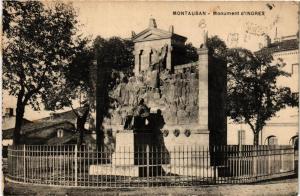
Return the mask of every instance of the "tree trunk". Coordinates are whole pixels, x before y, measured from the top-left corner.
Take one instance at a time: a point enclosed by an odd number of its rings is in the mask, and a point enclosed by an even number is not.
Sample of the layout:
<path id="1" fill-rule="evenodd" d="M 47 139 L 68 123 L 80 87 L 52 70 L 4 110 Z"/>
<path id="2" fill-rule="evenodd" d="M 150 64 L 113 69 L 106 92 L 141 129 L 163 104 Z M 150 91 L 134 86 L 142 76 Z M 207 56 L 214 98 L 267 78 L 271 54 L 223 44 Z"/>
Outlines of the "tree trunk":
<path id="1" fill-rule="evenodd" d="M 104 145 L 104 132 L 103 127 L 100 127 L 100 128 L 96 130 L 96 143 L 98 148 L 101 149 Z"/>
<path id="2" fill-rule="evenodd" d="M 254 141 L 253 142 L 254 146 L 258 146 L 259 144 L 259 132 L 254 132 Z"/>
<path id="3" fill-rule="evenodd" d="M 83 120 L 79 118 L 81 118 L 80 116 L 77 120 L 77 133 L 78 131 L 77 135 L 78 133 L 77 141 L 77 145 L 80 146 L 82 145 L 83 141 L 84 130 L 84 126 L 85 122 L 78 122 Z"/>
<path id="4" fill-rule="evenodd" d="M 99 109 L 96 114 L 96 143 L 97 146 L 100 150 L 104 145 L 104 130 L 103 126 L 104 114 L 103 116 L 104 111 L 100 109 Z M 97 104 L 100 105 L 100 108 L 103 107 L 101 108 L 106 107 L 101 104 Z"/>
<path id="5" fill-rule="evenodd" d="M 96 140 L 97 146 L 100 150 L 104 145 L 104 132 L 103 123 L 104 119 L 108 112 L 109 103 L 108 90 L 108 82 L 109 74 L 111 71 L 109 70 L 107 65 L 103 64 L 100 66 L 98 66 L 97 75 L 96 104 Z"/>
<path id="6" fill-rule="evenodd" d="M 81 146 L 83 142 L 83 138 L 85 129 L 84 126 L 86 122 L 89 111 L 89 107 L 87 107 L 84 112 L 82 116 L 78 116 L 77 121 L 77 131 L 79 132 L 77 140 L 77 145 L 80 146 Z"/>
<path id="7" fill-rule="evenodd" d="M 15 128 L 13 133 L 13 137 L 14 145 L 16 145 L 20 144 L 21 131 L 22 125 L 25 109 L 25 105 L 22 103 L 21 98 L 18 98 L 16 111 L 16 115 Z"/>

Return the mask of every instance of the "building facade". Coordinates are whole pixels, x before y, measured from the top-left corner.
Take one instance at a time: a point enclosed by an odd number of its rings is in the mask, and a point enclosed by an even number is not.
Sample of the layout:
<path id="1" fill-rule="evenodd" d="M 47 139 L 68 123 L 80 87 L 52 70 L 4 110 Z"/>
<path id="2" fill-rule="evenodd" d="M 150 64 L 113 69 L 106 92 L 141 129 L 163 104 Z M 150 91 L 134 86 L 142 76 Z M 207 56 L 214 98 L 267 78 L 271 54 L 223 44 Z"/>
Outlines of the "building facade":
<path id="1" fill-rule="evenodd" d="M 295 97 L 299 97 L 299 40 L 296 35 L 291 36 L 287 36 L 279 38 L 275 38 L 273 43 L 268 36 L 265 36 L 265 41 L 261 44 L 261 49 L 256 52 L 268 53 L 272 54 L 274 62 L 279 61 L 283 61 L 286 65 L 281 69 L 290 74 L 290 77 L 284 77 L 282 76 L 278 78 L 277 83 L 278 86 L 289 87 Z M 276 116 L 269 120 L 266 125 L 263 129 L 259 136 L 259 145 L 297 145 L 298 141 L 299 127 L 299 121 L 298 123 L 299 115 L 299 108 L 295 107 L 287 107 L 276 113 Z M 228 133 L 227 139 L 229 144 L 243 144 L 248 145 L 253 144 L 253 135 L 252 131 L 248 125 L 244 124 L 235 124 L 230 119 L 227 127 Z"/>
<path id="2" fill-rule="evenodd" d="M 149 26 L 144 30 L 136 35 L 133 33 L 132 41 L 134 42 L 134 51 L 135 61 L 134 72 L 136 76 L 142 71 L 144 71 L 148 69 L 150 65 L 157 63 L 159 57 L 163 57 L 165 55 L 164 63 L 166 67 L 166 69 L 173 70 L 175 64 L 176 65 L 183 64 L 182 60 L 184 55 L 183 50 L 184 45 L 187 38 L 178 34 L 174 33 L 174 27 L 170 25 L 169 31 L 164 30 L 158 28 L 155 19 L 151 18 L 149 21 Z"/>

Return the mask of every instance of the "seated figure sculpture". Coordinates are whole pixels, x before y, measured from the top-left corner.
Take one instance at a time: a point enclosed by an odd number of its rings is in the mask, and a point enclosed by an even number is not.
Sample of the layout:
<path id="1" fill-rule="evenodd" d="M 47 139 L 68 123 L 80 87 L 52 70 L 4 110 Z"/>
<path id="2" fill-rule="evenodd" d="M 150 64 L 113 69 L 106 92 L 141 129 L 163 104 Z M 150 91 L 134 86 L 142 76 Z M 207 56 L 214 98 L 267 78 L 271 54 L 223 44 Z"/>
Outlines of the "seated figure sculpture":
<path id="1" fill-rule="evenodd" d="M 147 131 L 147 125 L 149 121 L 147 119 L 149 118 L 150 114 L 150 110 L 146 105 L 144 102 L 144 99 L 141 99 L 136 107 L 133 108 L 133 116 L 127 116 L 127 118 L 125 124 L 125 129 L 132 129 L 139 132 L 142 131 Z"/>

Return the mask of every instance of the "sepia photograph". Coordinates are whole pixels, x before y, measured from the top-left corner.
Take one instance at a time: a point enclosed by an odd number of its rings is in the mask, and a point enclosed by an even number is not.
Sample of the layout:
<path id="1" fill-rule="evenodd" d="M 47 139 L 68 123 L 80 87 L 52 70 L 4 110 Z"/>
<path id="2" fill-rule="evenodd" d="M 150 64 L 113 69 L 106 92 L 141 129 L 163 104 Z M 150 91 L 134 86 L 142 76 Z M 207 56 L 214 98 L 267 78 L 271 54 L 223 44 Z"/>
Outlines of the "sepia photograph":
<path id="1" fill-rule="evenodd" d="M 2 154 L 1 195 L 48 196 L 113 195 L 298 195 L 299 75 L 299 33 L 300 3 L 295 1 L 143 1 L 78 1 L 74 0 L 16 1 L 3 0 L 2 5 L 1 67 L 2 107 L 1 130 Z"/>

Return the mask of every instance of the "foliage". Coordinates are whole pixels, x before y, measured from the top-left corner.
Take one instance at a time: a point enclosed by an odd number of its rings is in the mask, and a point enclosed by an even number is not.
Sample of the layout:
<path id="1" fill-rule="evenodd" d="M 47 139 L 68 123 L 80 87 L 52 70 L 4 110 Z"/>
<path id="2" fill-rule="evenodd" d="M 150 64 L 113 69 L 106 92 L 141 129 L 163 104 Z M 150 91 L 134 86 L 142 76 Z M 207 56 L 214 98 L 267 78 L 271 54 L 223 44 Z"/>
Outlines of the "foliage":
<path id="1" fill-rule="evenodd" d="M 213 36 L 209 38 L 208 37 L 207 42 L 208 54 L 213 57 L 218 59 L 225 60 L 226 53 L 227 49 L 227 47 L 224 41 L 222 40 L 217 36 Z"/>
<path id="2" fill-rule="evenodd" d="M 281 87 L 277 85 L 277 79 L 280 77 L 287 77 L 291 75 L 281 69 L 285 65 L 282 60 L 278 62 L 272 62 L 272 58 L 271 55 L 254 55 L 251 51 L 240 48 L 235 48 L 233 49 L 228 49 L 226 53 L 226 59 L 228 64 L 227 69 L 227 76 L 228 80 L 227 87 L 227 110 L 229 116 L 236 122 L 245 122 L 250 126 L 254 134 L 254 144 L 258 146 L 258 139 L 259 133 L 266 124 L 266 121 L 273 117 L 279 110 L 288 106 L 295 106 L 298 104 L 296 100 L 292 98 L 291 91 L 289 87 Z"/>
<path id="3" fill-rule="evenodd" d="M 213 36 L 207 39 L 207 46 L 209 55 L 214 57 L 215 58 L 224 60 L 225 58 L 227 47 L 224 41 L 222 40 L 217 36 Z M 187 63 L 194 62 L 198 60 L 198 57 L 197 48 L 192 45 L 192 43 L 188 43 L 184 45 L 183 50 L 184 48 L 184 53 L 185 63 Z"/>
<path id="4" fill-rule="evenodd" d="M 193 43 L 188 43 L 184 45 L 185 62 L 186 63 L 194 62 L 198 60 L 198 58 L 197 49 L 191 44 Z"/>
<path id="5" fill-rule="evenodd" d="M 107 85 L 109 90 L 113 89 L 116 85 L 117 81 L 121 79 L 121 75 L 129 76 L 133 75 L 134 56 L 133 53 L 133 43 L 129 40 L 125 40 L 121 38 L 117 37 L 113 37 L 109 39 L 105 39 L 99 36 L 94 40 L 94 50 L 97 61 L 98 74 L 104 74 L 106 81 L 104 81 Z"/>
<path id="6" fill-rule="evenodd" d="M 128 74 L 132 73 L 134 59 L 133 52 L 133 43 L 130 41 L 121 39 L 117 37 L 113 37 L 109 39 L 105 39 L 99 36 L 95 40 L 93 45 L 97 63 L 97 90 L 96 94 L 97 100 L 97 116 L 96 123 L 97 143 L 100 147 L 103 143 L 103 130 L 102 123 L 105 117 L 108 116 L 108 111 L 113 100 L 109 96 L 109 91 L 114 88 L 116 84 L 118 79 L 120 79 L 119 75 L 120 71 L 126 72 Z"/>
<path id="7" fill-rule="evenodd" d="M 54 85 L 51 89 L 57 93 L 45 93 L 41 95 L 43 99 L 42 99 L 46 110 L 57 110 L 61 109 L 65 107 L 73 107 L 73 102 L 76 100 L 80 100 L 83 102 L 87 102 L 89 101 L 88 97 L 91 95 L 92 91 L 90 73 L 90 67 L 93 64 L 94 54 L 92 49 L 89 45 L 90 40 L 86 38 L 84 39 L 78 40 L 77 46 L 74 49 L 74 57 L 70 63 L 61 70 L 62 79 L 58 85 Z M 74 111 L 77 117 L 79 114 L 73 108 L 73 113 Z"/>
<path id="8" fill-rule="evenodd" d="M 62 77 L 64 69 L 73 59 L 76 52 L 76 44 L 75 40 L 78 22 L 76 13 L 70 4 L 61 3 L 59 2 L 51 3 L 50 7 L 43 6 L 43 3 L 36 1 L 4 1 L 3 6 L 3 19 L 5 27 L 3 34 L 3 89 L 8 91 L 9 94 L 17 97 L 17 104 L 16 123 L 14 135 L 15 142 L 18 143 L 22 120 L 25 106 L 29 104 L 36 110 L 40 109 L 39 101 L 47 99 L 48 95 L 55 93 L 54 87 L 59 86 L 63 81 L 64 77 Z"/>

